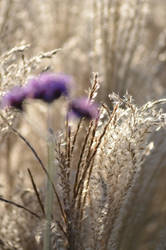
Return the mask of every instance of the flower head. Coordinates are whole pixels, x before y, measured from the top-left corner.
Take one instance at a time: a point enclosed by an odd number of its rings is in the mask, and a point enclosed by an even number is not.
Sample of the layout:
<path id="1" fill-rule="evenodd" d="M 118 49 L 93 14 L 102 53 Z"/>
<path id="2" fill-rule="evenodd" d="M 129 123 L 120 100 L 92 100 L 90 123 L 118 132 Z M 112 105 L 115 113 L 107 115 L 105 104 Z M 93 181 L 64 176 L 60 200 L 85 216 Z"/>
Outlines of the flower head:
<path id="1" fill-rule="evenodd" d="M 48 103 L 50 103 L 62 96 L 68 96 L 70 87 L 71 77 L 67 75 L 62 74 L 44 73 L 39 76 L 39 77 L 31 79 L 27 85 L 26 87 L 27 95 L 28 97 L 36 99 L 40 99 Z"/>
<path id="2" fill-rule="evenodd" d="M 86 118 L 90 120 L 92 119 L 96 119 L 98 116 L 98 106 L 95 104 L 90 102 L 88 98 L 83 97 L 83 98 L 76 99 L 71 101 L 71 103 L 69 105 L 69 116 L 72 115 L 73 115 L 79 118 Z"/>
<path id="3" fill-rule="evenodd" d="M 8 107 L 12 107 L 16 108 L 20 110 L 23 110 L 23 101 L 25 100 L 26 96 L 26 92 L 24 88 L 20 87 L 14 87 L 13 89 L 6 93 L 2 99 L 2 100 L 1 104 L 2 108 Z"/>

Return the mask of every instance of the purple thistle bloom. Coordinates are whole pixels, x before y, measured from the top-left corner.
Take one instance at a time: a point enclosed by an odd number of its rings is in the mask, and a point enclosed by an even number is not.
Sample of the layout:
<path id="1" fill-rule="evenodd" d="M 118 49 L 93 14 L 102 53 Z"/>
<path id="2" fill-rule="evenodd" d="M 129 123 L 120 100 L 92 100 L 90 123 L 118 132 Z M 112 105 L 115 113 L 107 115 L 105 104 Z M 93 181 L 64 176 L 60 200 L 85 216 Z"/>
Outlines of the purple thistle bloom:
<path id="1" fill-rule="evenodd" d="M 98 110 L 98 106 L 96 104 L 92 103 L 88 100 L 89 99 L 84 97 L 82 98 L 76 99 L 72 101 L 71 102 L 69 105 L 69 117 L 71 114 L 71 116 L 73 115 L 79 118 L 85 118 L 91 120 L 91 119 L 95 119 L 97 118 L 99 113 Z"/>
<path id="2" fill-rule="evenodd" d="M 48 103 L 50 103 L 62 96 L 68 96 L 70 87 L 71 77 L 67 75 L 62 74 L 44 73 L 39 76 L 39 77 L 31 79 L 27 85 L 26 87 L 27 95 L 28 97 L 36 99 L 40 99 Z"/>
<path id="3" fill-rule="evenodd" d="M 24 89 L 25 88 L 20 87 L 16 86 L 18 87 L 14 87 L 13 89 L 6 93 L 6 94 L 2 99 L 2 100 L 1 104 L 2 108 L 11 107 L 18 108 L 16 109 L 23 110 L 23 101 L 24 101 L 26 97 L 26 93 Z"/>

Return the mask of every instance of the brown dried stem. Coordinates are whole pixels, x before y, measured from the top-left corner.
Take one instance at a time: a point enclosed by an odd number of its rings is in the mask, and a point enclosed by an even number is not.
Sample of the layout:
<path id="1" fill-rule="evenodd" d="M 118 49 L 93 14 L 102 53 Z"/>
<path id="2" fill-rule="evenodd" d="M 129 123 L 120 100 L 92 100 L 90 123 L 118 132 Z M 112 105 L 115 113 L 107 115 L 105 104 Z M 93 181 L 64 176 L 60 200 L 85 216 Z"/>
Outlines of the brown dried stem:
<path id="1" fill-rule="evenodd" d="M 1 197 L 0 196 L 0 201 L 2 201 L 6 203 L 10 204 L 16 207 L 21 208 L 28 212 L 32 215 L 39 219 L 40 219 L 40 216 L 36 214 L 36 213 L 25 207 L 13 201 L 5 199 Z"/>
<path id="2" fill-rule="evenodd" d="M 29 174 L 32 185 L 37 198 L 39 204 L 41 208 L 42 212 L 45 218 L 45 212 L 43 204 L 41 200 L 40 195 L 37 189 L 37 187 L 35 183 L 34 179 L 31 172 L 29 168 L 26 170 L 28 170 L 28 174 Z"/>

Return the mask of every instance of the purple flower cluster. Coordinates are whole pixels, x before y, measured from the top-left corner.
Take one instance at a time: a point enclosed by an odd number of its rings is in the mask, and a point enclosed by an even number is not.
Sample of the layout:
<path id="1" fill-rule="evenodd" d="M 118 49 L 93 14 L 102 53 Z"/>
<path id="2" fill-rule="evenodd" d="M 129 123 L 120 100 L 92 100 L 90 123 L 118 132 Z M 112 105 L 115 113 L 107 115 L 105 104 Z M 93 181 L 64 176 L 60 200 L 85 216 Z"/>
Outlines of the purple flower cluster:
<path id="1" fill-rule="evenodd" d="M 37 77 L 32 79 L 23 87 L 16 87 L 7 93 L 3 98 L 1 103 L 3 108 L 8 107 L 13 107 L 22 110 L 23 108 L 23 103 L 25 99 L 29 98 L 36 99 L 40 99 L 48 103 L 50 103 L 62 96 L 68 96 L 70 87 L 71 77 L 67 75 L 61 74 L 44 73 Z"/>
<path id="2" fill-rule="evenodd" d="M 2 102 L 1 104 L 2 108 L 9 107 L 14 107 L 21 110 L 23 109 L 23 101 L 25 100 L 26 96 L 26 94 L 23 88 L 19 87 L 14 87 L 11 91 L 7 92 L 7 94 L 3 97 Z"/>
<path id="3" fill-rule="evenodd" d="M 55 100 L 62 96 L 69 96 L 70 89 L 71 77 L 67 75 L 62 74 L 44 73 L 38 76 L 40 77 L 33 78 L 23 87 L 15 87 L 4 96 L 1 104 L 2 108 L 9 107 L 13 107 L 22 111 L 23 107 L 24 100 L 29 98 L 32 99 L 39 99 L 47 103 L 51 103 Z M 88 98 L 83 97 L 83 98 L 76 99 L 72 100 L 69 104 L 68 111 L 68 116 L 74 116 L 80 118 L 85 118 L 89 120 L 98 118 L 98 108 L 96 104 L 90 102 Z"/>
<path id="4" fill-rule="evenodd" d="M 68 76 L 63 74 L 59 74 L 43 73 L 37 78 L 35 78 L 31 79 L 25 88 L 25 89 L 27 96 L 27 97 L 35 99 L 40 99 L 48 103 L 50 103 L 62 96 L 62 95 L 67 96 L 69 95 L 69 84 L 71 81 L 71 77 Z"/>
<path id="5" fill-rule="evenodd" d="M 98 116 L 98 108 L 96 104 L 90 102 L 88 98 L 84 97 L 82 98 L 74 99 L 74 100 L 70 102 L 69 107 L 69 116 L 73 116 L 80 118 L 86 118 L 90 120 L 92 119 L 96 119 Z"/>

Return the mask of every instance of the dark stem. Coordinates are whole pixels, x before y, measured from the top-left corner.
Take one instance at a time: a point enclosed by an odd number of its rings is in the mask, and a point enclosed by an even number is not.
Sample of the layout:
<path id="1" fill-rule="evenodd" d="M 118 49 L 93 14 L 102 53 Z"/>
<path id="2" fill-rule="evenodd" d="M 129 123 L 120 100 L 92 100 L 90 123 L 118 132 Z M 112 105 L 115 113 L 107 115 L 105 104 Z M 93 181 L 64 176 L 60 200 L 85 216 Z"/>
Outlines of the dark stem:
<path id="1" fill-rule="evenodd" d="M 29 174 L 32 185 L 36 195 L 37 199 L 42 211 L 44 216 L 45 216 L 45 212 L 44 207 L 41 200 L 40 196 L 35 183 L 34 180 L 34 179 L 30 170 L 31 169 L 26 169 L 28 170 L 28 174 Z"/>
<path id="2" fill-rule="evenodd" d="M 35 213 L 27 208 L 17 203 L 10 200 L 5 199 L 1 197 L 0 196 L 0 201 L 2 201 L 6 203 L 10 204 L 16 207 L 21 208 L 28 212 L 32 215 L 39 219 L 40 219 L 40 216 Z"/>

